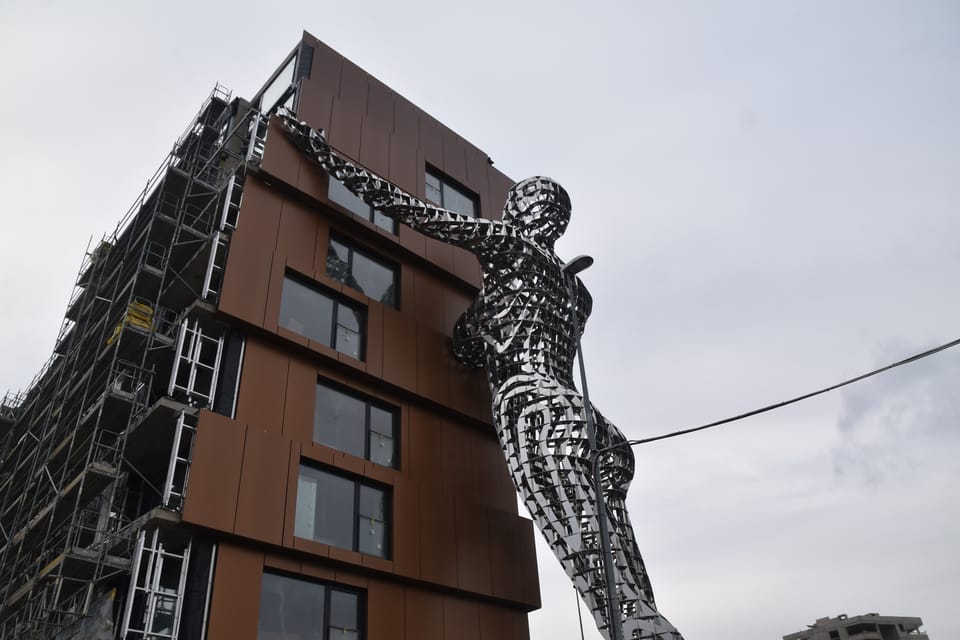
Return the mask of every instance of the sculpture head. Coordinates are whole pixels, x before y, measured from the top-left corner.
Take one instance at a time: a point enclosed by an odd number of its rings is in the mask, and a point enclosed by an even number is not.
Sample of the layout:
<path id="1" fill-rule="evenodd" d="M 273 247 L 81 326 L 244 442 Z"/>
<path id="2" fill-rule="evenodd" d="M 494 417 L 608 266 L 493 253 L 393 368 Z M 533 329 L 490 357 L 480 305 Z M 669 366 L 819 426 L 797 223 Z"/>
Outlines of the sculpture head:
<path id="1" fill-rule="evenodd" d="M 563 234 L 569 222 L 571 213 L 571 204 L 569 196 L 563 187 L 550 178 L 535 176 L 517 183 L 509 189 L 502 216 L 503 222 L 515 227 L 524 236 L 547 248 L 552 248 L 557 239 Z"/>

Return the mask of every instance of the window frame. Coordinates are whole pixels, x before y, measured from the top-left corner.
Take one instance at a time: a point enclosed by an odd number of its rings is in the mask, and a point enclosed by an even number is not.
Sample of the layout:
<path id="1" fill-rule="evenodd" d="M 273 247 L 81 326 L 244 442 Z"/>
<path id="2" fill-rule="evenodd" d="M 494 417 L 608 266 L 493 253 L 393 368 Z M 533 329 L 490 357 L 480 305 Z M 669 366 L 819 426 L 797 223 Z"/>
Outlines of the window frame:
<path id="1" fill-rule="evenodd" d="M 441 207 L 459 214 L 474 218 L 480 218 L 480 199 L 478 194 L 458 181 L 431 165 L 427 163 L 424 173 L 424 193 L 427 200 Z M 446 201 L 445 189 L 452 189 L 459 195 L 469 200 L 473 203 L 473 212 L 472 214 L 448 208 Z M 436 202 L 426 195 L 428 187 L 427 180 L 432 177 L 441 185 L 439 190 L 441 197 L 440 202 Z"/>
<path id="2" fill-rule="evenodd" d="M 351 388 L 318 376 L 316 388 L 323 387 L 363 403 L 364 407 L 364 454 L 363 459 L 384 468 L 396 470 L 400 470 L 400 440 L 399 436 L 400 426 L 400 407 L 384 402 Z M 385 465 L 371 459 L 370 455 L 371 447 L 371 410 L 372 406 L 391 415 L 392 425 L 392 465 Z M 315 391 L 314 418 L 312 442 L 340 451 L 349 455 L 353 454 L 316 439 L 316 416 L 318 408 Z"/>
<path id="3" fill-rule="evenodd" d="M 261 592 L 257 624 L 257 638 L 260 637 L 263 606 L 263 582 L 266 575 L 289 579 L 298 582 L 315 585 L 323 588 L 323 613 L 322 628 L 323 640 L 331 640 L 331 595 L 334 591 L 355 596 L 357 601 L 357 620 L 356 620 L 358 640 L 364 640 L 367 636 L 367 591 L 360 588 L 281 570 L 270 566 L 265 566 L 261 576 Z"/>
<path id="4" fill-rule="evenodd" d="M 331 229 L 328 237 L 327 250 L 327 257 L 325 267 L 325 275 L 374 301 L 396 309 L 400 309 L 400 277 L 401 273 L 400 266 L 383 258 L 377 254 L 358 246 L 355 242 Z M 348 274 L 356 278 L 353 272 L 354 255 L 358 253 L 364 258 L 380 266 L 393 274 L 393 301 L 389 303 L 370 297 L 367 293 L 360 290 L 339 279 L 329 272 L 330 262 L 330 251 L 333 241 L 345 247 L 348 252 L 348 256 L 346 261 Z"/>
<path id="5" fill-rule="evenodd" d="M 332 349 L 349 357 L 354 357 L 360 361 L 365 361 L 366 353 L 367 310 L 366 306 L 355 301 L 349 301 L 342 295 L 328 289 L 318 282 L 288 268 L 285 272 L 277 321 L 278 326 L 310 340 L 321 342 L 282 323 L 283 317 L 283 299 L 288 279 L 293 282 L 328 300 L 332 303 L 332 312 L 330 316 L 330 333 L 329 340 L 323 344 L 327 347 Z M 342 351 L 337 348 L 340 323 L 338 321 L 341 306 L 345 306 L 349 310 L 357 314 L 359 327 L 357 333 L 359 337 L 359 345 L 357 355 Z"/>
<path id="6" fill-rule="evenodd" d="M 393 509 L 393 495 L 392 486 L 381 484 L 364 477 L 346 473 L 339 469 L 320 464 L 307 458 L 301 458 L 298 472 L 297 493 L 295 500 L 294 527 L 294 536 L 317 544 L 321 544 L 385 560 L 392 560 L 393 545 L 392 540 L 394 514 Z M 331 476 L 338 479 L 347 481 L 353 484 L 352 539 L 350 548 L 343 547 L 336 544 L 298 535 L 296 526 L 298 509 L 300 504 L 300 479 L 305 468 Z M 383 538 L 383 551 L 382 555 L 373 554 L 360 550 L 360 520 L 362 516 L 360 510 L 361 490 L 363 487 L 381 492 L 383 496 L 384 511 L 383 516 L 384 531 Z"/>
<path id="7" fill-rule="evenodd" d="M 376 227 L 396 236 L 398 235 L 398 224 L 396 220 L 387 216 L 364 201 L 349 190 L 342 182 L 328 175 L 327 196 L 327 200 L 333 204 L 344 209 L 352 215 L 359 217 L 371 223 Z M 334 183 L 336 183 L 345 196 L 350 198 L 364 207 L 366 213 L 360 213 L 357 209 L 355 204 L 349 201 L 345 201 L 338 196 L 334 197 Z M 381 218 L 390 222 L 389 228 L 378 222 L 378 213 Z"/>

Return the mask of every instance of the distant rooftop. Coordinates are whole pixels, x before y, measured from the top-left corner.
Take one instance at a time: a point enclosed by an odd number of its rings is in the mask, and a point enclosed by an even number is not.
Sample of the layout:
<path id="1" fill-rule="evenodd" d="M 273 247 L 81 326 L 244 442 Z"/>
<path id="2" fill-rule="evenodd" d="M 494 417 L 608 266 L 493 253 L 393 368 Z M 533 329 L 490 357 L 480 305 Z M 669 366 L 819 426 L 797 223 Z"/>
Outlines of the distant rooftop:
<path id="1" fill-rule="evenodd" d="M 819 618 L 805 630 L 782 636 L 784 640 L 929 640 L 928 635 L 919 629 L 923 623 L 920 617 L 882 616 L 877 613 L 867 613 L 849 618 L 845 613 L 833 618 L 829 617 Z"/>

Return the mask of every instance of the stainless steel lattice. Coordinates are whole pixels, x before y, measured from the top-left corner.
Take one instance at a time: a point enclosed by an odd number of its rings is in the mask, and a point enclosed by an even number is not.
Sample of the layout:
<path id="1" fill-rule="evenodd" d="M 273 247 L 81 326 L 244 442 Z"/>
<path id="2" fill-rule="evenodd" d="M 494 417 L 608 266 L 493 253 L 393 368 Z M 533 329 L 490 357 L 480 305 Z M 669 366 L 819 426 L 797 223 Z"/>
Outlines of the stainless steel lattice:
<path id="1" fill-rule="evenodd" d="M 609 639 L 608 617 L 597 511 L 583 399 L 573 383 L 573 366 L 575 354 L 574 312 L 581 328 L 591 311 L 591 296 L 577 276 L 574 287 L 568 288 L 554 244 L 568 226 L 571 210 L 569 196 L 560 185 L 546 177 L 532 177 L 511 187 L 501 221 L 476 218 L 452 212 L 414 198 L 389 182 L 335 155 L 320 132 L 297 120 L 289 110 L 278 114 L 291 140 L 318 165 L 370 205 L 426 235 L 463 248 L 477 256 L 482 270 L 482 291 L 454 326 L 454 352 L 464 365 L 485 368 L 491 389 L 494 421 L 515 485 L 548 543 L 593 614 L 599 630 Z M 626 510 L 626 492 L 635 472 L 632 449 L 624 446 L 599 456 L 604 499 L 606 506 L 625 638 L 683 640 L 680 634 L 656 609 L 653 592 Z M 599 449 L 625 442 L 624 434 L 592 407 Z"/>

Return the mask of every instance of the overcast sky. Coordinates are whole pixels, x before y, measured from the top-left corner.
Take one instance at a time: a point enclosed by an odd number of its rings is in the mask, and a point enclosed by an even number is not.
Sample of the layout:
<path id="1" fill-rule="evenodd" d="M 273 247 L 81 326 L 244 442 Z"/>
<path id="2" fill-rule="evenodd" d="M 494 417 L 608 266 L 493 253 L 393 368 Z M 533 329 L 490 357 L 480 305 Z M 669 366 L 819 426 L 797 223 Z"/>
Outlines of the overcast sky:
<path id="1" fill-rule="evenodd" d="M 0 300 L 0 391 L 25 387 L 50 353 L 87 241 L 113 228 L 217 81 L 250 98 L 306 29 L 482 148 L 512 178 L 550 174 L 571 192 L 575 216 L 558 250 L 563 257 L 589 252 L 597 263 L 582 276 L 596 300 L 585 338 L 585 356 L 594 403 L 632 439 L 700 424 L 806 392 L 960 336 L 960 4 L 954 1 L 716 2 L 482 2 L 463 9 L 453 2 L 24 2 L 0 1 Z M 820 616 L 874 612 L 922 617 L 933 640 L 960 639 L 960 351 L 955 349 L 833 394 L 712 431 L 640 447 L 629 507 L 661 610 L 690 640 L 769 640 L 802 629 Z M 573 590 L 544 545 L 540 545 L 543 610 L 530 616 L 532 639 L 579 639 Z"/>

